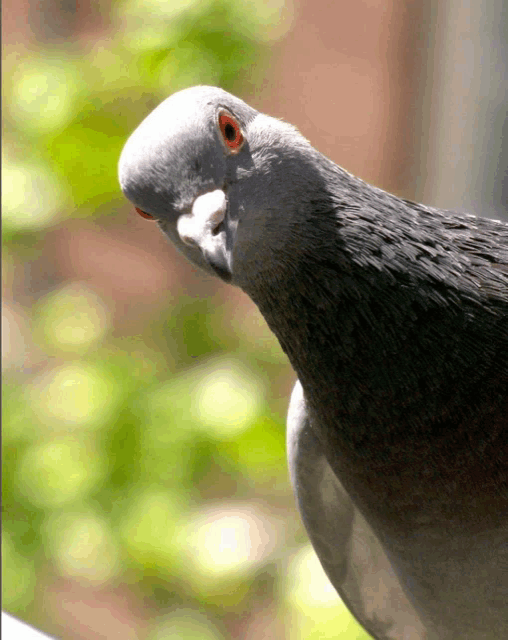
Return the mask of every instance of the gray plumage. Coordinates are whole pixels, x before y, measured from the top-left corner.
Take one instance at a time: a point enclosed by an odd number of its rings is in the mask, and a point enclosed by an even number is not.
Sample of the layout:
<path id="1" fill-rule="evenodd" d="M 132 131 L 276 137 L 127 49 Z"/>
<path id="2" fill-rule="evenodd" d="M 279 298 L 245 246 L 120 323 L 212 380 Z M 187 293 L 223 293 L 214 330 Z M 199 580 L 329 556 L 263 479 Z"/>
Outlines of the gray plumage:
<path id="1" fill-rule="evenodd" d="M 163 231 L 192 262 L 243 289 L 258 306 L 299 376 L 288 415 L 288 454 L 292 482 L 306 528 L 329 578 L 357 618 L 375 638 L 498 640 L 508 636 L 508 226 L 502 222 L 440 210 L 406 201 L 364 183 L 321 155 L 292 126 L 257 112 L 239 99 L 215 87 L 195 87 L 172 95 L 148 116 L 125 144 L 118 171 L 123 191 L 137 208 L 154 217 Z"/>

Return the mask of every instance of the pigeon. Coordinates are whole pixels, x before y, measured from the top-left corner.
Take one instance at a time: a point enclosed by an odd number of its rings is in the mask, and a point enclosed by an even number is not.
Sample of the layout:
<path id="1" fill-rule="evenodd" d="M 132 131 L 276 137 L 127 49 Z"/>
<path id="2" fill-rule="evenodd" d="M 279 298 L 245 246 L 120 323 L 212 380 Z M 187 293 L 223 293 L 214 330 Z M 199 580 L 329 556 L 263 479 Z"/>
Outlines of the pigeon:
<path id="1" fill-rule="evenodd" d="M 288 357 L 298 379 L 291 397 L 287 423 L 288 464 L 296 501 L 311 542 L 332 584 L 357 620 L 374 639 L 500 640 L 508 637 L 508 223 L 434 208 L 398 198 L 357 178 L 318 152 L 292 125 L 263 114 L 219 87 L 195 86 L 173 94 L 152 111 L 127 140 L 119 161 L 119 184 L 140 215 L 153 220 L 189 261 L 249 294 Z"/>

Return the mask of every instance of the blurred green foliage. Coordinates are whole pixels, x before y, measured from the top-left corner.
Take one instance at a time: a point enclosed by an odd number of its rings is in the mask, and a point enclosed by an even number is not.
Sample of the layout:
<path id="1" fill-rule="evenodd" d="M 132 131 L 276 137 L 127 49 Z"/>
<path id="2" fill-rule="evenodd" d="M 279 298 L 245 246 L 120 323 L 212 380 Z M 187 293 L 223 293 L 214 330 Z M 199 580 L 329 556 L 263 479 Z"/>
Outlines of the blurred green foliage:
<path id="1" fill-rule="evenodd" d="M 9 138 L 16 143 L 9 146 L 4 169 L 4 234 L 38 232 L 66 211 L 72 215 L 97 215 L 110 213 L 121 200 L 115 170 L 120 152 L 127 136 L 156 104 L 174 90 L 194 84 L 216 84 L 230 89 L 243 83 L 254 83 L 259 76 L 267 51 L 263 42 L 270 38 L 270 26 L 273 13 L 280 9 L 276 3 L 259 3 L 251 10 L 248 3 L 225 0 L 166 2 L 151 0 L 116 2 L 111 9 L 116 31 L 86 45 L 79 41 L 70 42 L 64 47 L 12 54 L 6 59 L 4 118 L 10 130 Z"/>
<path id="2" fill-rule="evenodd" d="M 127 587 L 144 612 L 134 622 L 147 622 L 135 632 L 146 638 L 216 639 L 242 636 L 231 617 L 246 618 L 255 608 L 272 606 L 272 616 L 282 623 L 281 638 L 366 638 L 333 593 L 328 600 L 308 602 L 306 567 L 311 563 L 318 594 L 329 589 L 314 555 L 309 555 L 302 527 L 291 511 L 291 524 L 274 514 L 278 503 L 283 511 L 292 501 L 285 462 L 284 421 L 269 405 L 271 378 L 287 366 L 278 344 L 260 319 L 255 321 L 255 337 L 232 330 L 229 322 L 213 319 L 209 300 L 181 296 L 148 322 L 145 334 L 123 335 L 115 330 L 111 310 L 98 294 L 82 282 L 69 281 L 33 291 L 33 300 L 22 290 L 10 328 L 25 325 L 40 356 L 35 367 L 16 366 L 5 371 L 3 393 L 3 607 L 56 633 L 78 637 L 52 621 L 41 595 L 52 580 L 65 579 L 86 588 L 115 589 Z M 118 157 L 128 135 L 157 103 L 177 88 L 206 82 L 236 91 L 261 79 L 270 41 L 283 30 L 284 6 L 277 2 L 129 0 L 111 4 L 111 29 L 92 39 L 8 52 L 4 65 L 3 256 L 15 296 L 24 262 L 44 254 L 46 234 L 73 217 L 103 219 L 125 205 L 115 176 Z"/>

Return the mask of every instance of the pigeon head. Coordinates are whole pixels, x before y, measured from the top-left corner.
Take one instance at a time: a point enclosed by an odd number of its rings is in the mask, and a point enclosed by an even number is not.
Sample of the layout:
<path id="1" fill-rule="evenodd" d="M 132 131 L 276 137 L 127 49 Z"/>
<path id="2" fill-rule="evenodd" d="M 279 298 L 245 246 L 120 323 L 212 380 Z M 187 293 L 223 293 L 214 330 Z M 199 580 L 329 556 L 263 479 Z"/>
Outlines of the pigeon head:
<path id="1" fill-rule="evenodd" d="M 322 183 L 322 158 L 292 126 L 258 112 L 236 97 L 218 88 L 199 86 L 177 92 L 160 104 L 139 126 L 126 142 L 119 163 L 119 180 L 124 193 L 140 214 L 155 220 L 170 239 L 193 263 L 227 281 L 247 288 L 253 273 L 266 279 L 267 270 L 279 274 L 283 263 L 293 263 L 298 243 L 298 216 L 313 209 L 304 205 Z M 260 242 L 263 246 L 263 259 L 260 258 Z"/>

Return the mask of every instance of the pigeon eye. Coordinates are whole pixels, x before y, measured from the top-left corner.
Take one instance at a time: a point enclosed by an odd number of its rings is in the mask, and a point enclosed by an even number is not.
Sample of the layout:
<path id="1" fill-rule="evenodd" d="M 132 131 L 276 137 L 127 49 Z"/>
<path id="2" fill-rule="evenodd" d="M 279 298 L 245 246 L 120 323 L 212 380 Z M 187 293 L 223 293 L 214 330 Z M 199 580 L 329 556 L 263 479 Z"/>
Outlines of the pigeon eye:
<path id="1" fill-rule="evenodd" d="M 135 211 L 141 216 L 144 218 L 152 220 L 156 219 L 152 215 L 145 212 L 139 208 L 137 207 L 135 207 Z"/>
<path id="2" fill-rule="evenodd" d="M 219 125 L 223 138 L 224 142 L 230 151 L 234 153 L 239 151 L 243 144 L 244 140 L 239 123 L 230 115 L 224 111 L 219 112 Z"/>

